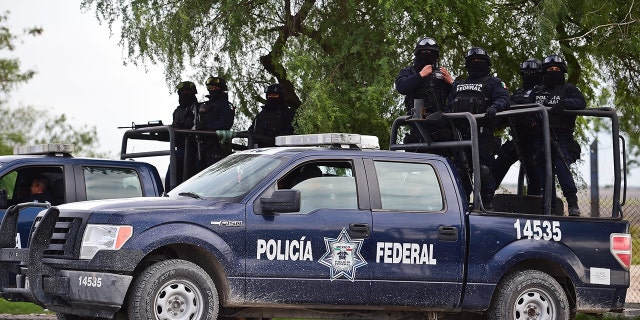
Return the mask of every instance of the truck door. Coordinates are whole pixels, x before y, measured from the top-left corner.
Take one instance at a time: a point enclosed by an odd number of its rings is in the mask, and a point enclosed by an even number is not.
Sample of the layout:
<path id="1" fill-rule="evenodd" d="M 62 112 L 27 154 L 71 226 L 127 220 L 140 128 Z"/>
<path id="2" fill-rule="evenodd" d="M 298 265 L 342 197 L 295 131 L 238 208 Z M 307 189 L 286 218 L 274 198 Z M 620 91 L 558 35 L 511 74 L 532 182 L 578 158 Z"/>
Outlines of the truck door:
<path id="1" fill-rule="evenodd" d="M 461 213 L 457 195 L 450 175 L 444 162 L 437 160 L 426 162 L 405 162 L 380 159 L 366 159 L 367 176 L 371 186 L 373 226 L 370 244 L 365 253 L 365 259 L 370 262 L 373 275 L 371 304 L 375 304 L 453 308 L 459 304 L 462 288 L 464 252 L 464 236 Z"/>
<path id="2" fill-rule="evenodd" d="M 363 259 L 361 251 L 370 231 L 371 218 L 362 160 L 333 160 L 329 159 L 299 163 L 292 167 L 275 182 L 254 203 L 256 209 L 250 208 L 247 212 L 247 273 L 246 290 L 250 303 L 332 304 L 343 305 L 361 304 L 368 300 L 370 273 L 365 269 L 368 262 Z M 275 189 L 295 189 L 301 191 L 301 206 L 298 212 L 269 215 L 260 214 L 259 199 Z"/>

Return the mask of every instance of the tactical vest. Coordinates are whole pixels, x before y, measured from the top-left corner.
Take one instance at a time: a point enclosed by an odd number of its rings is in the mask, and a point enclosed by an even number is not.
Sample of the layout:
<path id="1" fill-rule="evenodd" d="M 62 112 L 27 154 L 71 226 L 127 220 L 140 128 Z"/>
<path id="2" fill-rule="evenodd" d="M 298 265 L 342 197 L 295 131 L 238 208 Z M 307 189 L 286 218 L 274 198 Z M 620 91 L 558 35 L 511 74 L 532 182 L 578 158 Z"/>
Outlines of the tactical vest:
<path id="1" fill-rule="evenodd" d="M 280 109 L 275 111 L 268 111 L 260 112 L 256 117 L 254 125 L 254 134 L 272 137 L 276 137 L 280 132 L 282 125 L 282 113 Z"/>
<path id="2" fill-rule="evenodd" d="M 511 95 L 510 101 L 512 105 L 515 104 L 524 104 L 531 103 L 532 94 L 534 89 L 533 88 L 529 89 L 519 88 Z"/>
<path id="3" fill-rule="evenodd" d="M 490 104 L 490 100 L 486 91 L 486 84 L 490 77 L 491 76 L 485 76 L 485 77 L 475 80 L 466 79 L 458 83 L 454 88 L 454 98 L 451 105 L 451 112 L 469 112 L 473 114 L 478 114 L 485 113 Z"/>
<path id="4" fill-rule="evenodd" d="M 444 81 L 443 76 L 440 71 L 435 71 L 426 77 L 422 84 L 410 95 L 405 96 L 405 107 L 410 115 L 414 107 L 414 99 L 423 99 L 424 101 L 425 111 L 429 114 L 431 113 L 445 110 L 448 93 L 448 84 Z"/>
<path id="5" fill-rule="evenodd" d="M 534 89 L 535 93 L 535 102 L 548 107 L 554 107 L 558 102 L 566 97 L 566 93 L 569 88 L 575 87 L 576 86 L 568 82 L 555 87 L 551 90 L 543 85 L 538 86 Z M 576 115 L 566 114 L 555 114 L 549 116 L 549 127 L 557 132 L 573 132 L 575 125 Z"/>

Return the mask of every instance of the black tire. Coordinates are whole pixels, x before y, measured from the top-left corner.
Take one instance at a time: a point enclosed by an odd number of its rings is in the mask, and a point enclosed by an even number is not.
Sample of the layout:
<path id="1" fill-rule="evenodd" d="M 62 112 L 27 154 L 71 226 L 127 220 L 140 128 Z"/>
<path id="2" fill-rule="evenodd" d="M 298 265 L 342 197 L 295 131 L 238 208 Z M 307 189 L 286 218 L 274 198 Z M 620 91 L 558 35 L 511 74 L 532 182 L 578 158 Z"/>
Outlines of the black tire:
<path id="1" fill-rule="evenodd" d="M 184 319 L 197 320 L 216 319 L 219 311 L 219 301 L 217 291 L 214 283 L 206 272 L 198 266 L 188 261 L 182 260 L 167 260 L 153 264 L 141 273 L 133 283 L 128 300 L 128 311 L 130 320 L 155 319 L 161 320 Z"/>
<path id="2" fill-rule="evenodd" d="M 497 288 L 487 315 L 489 320 L 569 320 L 570 316 L 570 306 L 565 292 L 556 280 L 547 274 L 543 272 L 535 270 L 526 270 L 511 274 L 501 281 Z"/>

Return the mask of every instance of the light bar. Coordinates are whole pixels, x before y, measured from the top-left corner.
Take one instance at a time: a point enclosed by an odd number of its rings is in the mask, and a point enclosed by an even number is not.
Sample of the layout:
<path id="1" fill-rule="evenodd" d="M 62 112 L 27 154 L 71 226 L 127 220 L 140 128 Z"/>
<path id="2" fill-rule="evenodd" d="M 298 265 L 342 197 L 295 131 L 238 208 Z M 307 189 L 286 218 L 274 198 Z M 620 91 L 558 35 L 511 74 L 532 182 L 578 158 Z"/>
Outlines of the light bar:
<path id="1" fill-rule="evenodd" d="M 341 133 L 326 133 L 322 134 L 293 135 L 281 136 L 276 137 L 275 145 L 280 146 L 316 146 L 339 145 L 356 146 L 362 149 L 380 149 L 378 138 L 379 137 L 366 135 Z"/>
<path id="2" fill-rule="evenodd" d="M 50 143 L 48 144 L 35 145 L 27 146 L 20 146 L 14 147 L 13 154 L 16 155 L 39 155 L 53 153 L 66 153 L 71 154 L 74 150 L 74 146 L 71 144 Z"/>

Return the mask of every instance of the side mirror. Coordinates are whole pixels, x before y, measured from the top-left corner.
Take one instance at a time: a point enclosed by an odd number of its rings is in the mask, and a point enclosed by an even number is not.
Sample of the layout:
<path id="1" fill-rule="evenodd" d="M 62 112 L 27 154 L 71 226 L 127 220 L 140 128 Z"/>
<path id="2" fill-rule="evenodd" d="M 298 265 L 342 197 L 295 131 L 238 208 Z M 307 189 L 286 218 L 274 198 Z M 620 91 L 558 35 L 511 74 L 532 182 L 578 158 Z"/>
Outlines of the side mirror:
<path id="1" fill-rule="evenodd" d="M 263 212 L 267 214 L 272 214 L 278 212 L 284 213 L 289 212 L 296 212 L 300 210 L 301 198 L 299 190 L 287 189 L 283 190 L 277 190 L 273 192 L 271 198 L 261 198 L 260 201 Z"/>
<path id="2" fill-rule="evenodd" d="M 8 202 L 7 191 L 4 189 L 0 189 L 0 208 L 2 208 L 4 209 L 8 207 Z"/>

